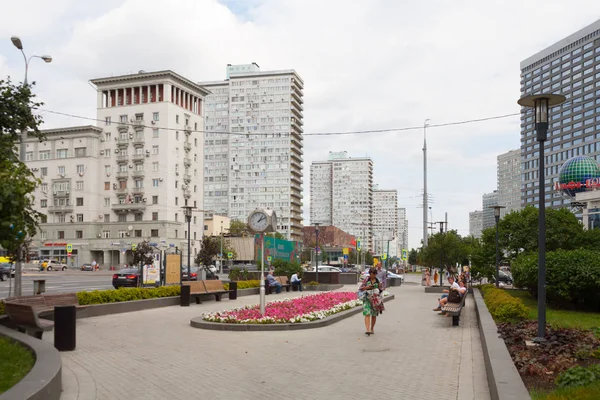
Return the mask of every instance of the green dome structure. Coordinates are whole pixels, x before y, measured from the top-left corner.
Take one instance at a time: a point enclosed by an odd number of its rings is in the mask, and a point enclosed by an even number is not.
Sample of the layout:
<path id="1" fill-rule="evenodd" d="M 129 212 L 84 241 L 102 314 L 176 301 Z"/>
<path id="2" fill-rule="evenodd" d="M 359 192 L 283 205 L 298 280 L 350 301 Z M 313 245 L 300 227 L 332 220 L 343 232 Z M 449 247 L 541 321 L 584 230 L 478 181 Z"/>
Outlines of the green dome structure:
<path id="1" fill-rule="evenodd" d="M 594 158 L 586 156 L 576 156 L 566 161 L 561 167 L 559 171 L 559 189 L 564 193 L 571 197 L 574 197 L 576 193 L 582 192 L 591 189 L 590 179 L 597 185 L 600 178 L 600 167 Z"/>

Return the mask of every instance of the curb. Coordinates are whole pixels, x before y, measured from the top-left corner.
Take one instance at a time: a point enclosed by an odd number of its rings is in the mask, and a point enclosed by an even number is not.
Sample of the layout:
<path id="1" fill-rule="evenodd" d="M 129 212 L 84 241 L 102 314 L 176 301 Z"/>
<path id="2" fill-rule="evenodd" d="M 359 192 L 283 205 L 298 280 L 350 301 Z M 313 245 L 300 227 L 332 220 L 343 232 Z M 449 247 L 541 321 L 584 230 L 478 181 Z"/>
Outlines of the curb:
<path id="1" fill-rule="evenodd" d="M 268 324 L 237 324 L 223 323 L 204 321 L 201 316 L 190 319 L 190 324 L 193 328 L 223 331 L 284 331 L 308 329 L 318 328 L 328 326 L 334 323 L 359 313 L 362 312 L 362 307 L 356 307 L 330 316 L 322 320 L 313 321 L 302 323 Z M 393 294 L 384 298 L 384 302 L 392 301 L 396 296 Z"/>
<path id="2" fill-rule="evenodd" d="M 18 342 L 32 352 L 35 358 L 35 364 L 29 373 L 19 382 L 7 391 L 0 395 L 0 400 L 59 400 L 62 392 L 62 362 L 59 352 L 47 342 L 40 340 L 19 332 L 0 326 L 0 336 L 8 337 L 14 341 Z"/>
<path id="3" fill-rule="evenodd" d="M 476 306 L 476 310 L 480 335 L 483 351 L 486 373 L 490 394 L 492 400 L 530 400 L 531 398 L 514 364 L 503 339 L 499 337 L 498 330 L 496 325 L 484 302 L 483 298 L 479 290 L 473 291 Z"/>

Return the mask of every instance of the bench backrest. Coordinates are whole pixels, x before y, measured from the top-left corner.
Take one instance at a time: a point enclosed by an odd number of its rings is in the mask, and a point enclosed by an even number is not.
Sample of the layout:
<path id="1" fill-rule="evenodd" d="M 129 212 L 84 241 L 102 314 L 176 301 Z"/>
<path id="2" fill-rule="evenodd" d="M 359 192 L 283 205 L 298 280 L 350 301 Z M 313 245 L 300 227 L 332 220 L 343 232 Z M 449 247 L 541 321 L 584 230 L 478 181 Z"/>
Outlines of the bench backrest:
<path id="1" fill-rule="evenodd" d="M 32 307 L 36 310 L 39 310 L 48 308 L 45 301 L 44 297 L 41 295 L 34 295 L 30 296 L 24 296 L 7 298 L 4 303 L 9 303 L 26 305 Z"/>
<path id="2" fill-rule="evenodd" d="M 5 302 L 5 308 L 6 314 L 9 316 L 10 320 L 19 325 L 35 326 L 39 325 L 37 315 L 32 306 L 24 304 Z"/>
<path id="3" fill-rule="evenodd" d="M 223 283 L 219 280 L 206 280 L 201 282 L 205 283 L 204 284 L 207 292 L 225 291 L 224 290 Z"/>
<path id="4" fill-rule="evenodd" d="M 283 285 L 285 285 L 289 284 L 287 276 L 278 276 L 277 275 L 276 280 Z"/>
<path id="5" fill-rule="evenodd" d="M 205 287 L 204 286 L 203 281 L 186 281 L 182 282 L 183 285 L 190 286 L 190 293 L 194 294 L 201 293 L 205 293 L 206 291 Z"/>
<path id="6" fill-rule="evenodd" d="M 46 294 L 42 295 L 44 298 L 46 306 L 50 307 L 66 305 L 79 305 L 78 298 L 76 293 L 63 293 L 59 294 Z"/>

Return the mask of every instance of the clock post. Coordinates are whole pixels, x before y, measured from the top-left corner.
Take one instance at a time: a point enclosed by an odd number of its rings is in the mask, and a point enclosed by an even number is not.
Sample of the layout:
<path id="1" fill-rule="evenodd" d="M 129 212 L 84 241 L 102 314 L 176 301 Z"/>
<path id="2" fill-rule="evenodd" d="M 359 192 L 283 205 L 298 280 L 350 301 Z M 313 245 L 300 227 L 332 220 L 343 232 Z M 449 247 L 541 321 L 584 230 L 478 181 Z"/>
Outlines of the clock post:
<path id="1" fill-rule="evenodd" d="M 265 315 L 265 295 L 266 293 L 264 275 L 264 263 L 265 259 L 264 250 L 264 241 L 265 233 L 270 232 L 275 232 L 277 228 L 277 220 L 276 213 L 272 210 L 257 209 L 251 213 L 248 218 L 248 227 L 254 232 L 260 234 L 261 246 L 261 270 L 259 294 L 260 298 L 260 309 L 261 315 Z"/>

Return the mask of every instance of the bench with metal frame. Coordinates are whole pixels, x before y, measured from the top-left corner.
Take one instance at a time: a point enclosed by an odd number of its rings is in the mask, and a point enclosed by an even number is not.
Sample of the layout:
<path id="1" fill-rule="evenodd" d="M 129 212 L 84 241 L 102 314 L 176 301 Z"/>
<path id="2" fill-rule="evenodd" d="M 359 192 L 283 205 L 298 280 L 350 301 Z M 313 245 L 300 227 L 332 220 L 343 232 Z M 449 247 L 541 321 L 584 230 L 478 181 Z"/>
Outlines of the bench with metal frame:
<path id="1" fill-rule="evenodd" d="M 56 294 L 46 294 L 27 296 L 13 297 L 5 299 L 5 303 L 9 303 L 27 305 L 31 306 L 37 314 L 52 312 L 55 306 L 69 305 L 73 305 L 80 309 L 87 307 L 79 304 L 78 298 L 76 293 L 58 293 Z"/>
<path id="2" fill-rule="evenodd" d="M 468 292 L 465 292 L 461 299 L 461 303 L 453 303 L 447 302 L 444 306 L 440 307 L 442 312 L 452 316 L 452 326 L 458 326 L 459 324 L 460 316 L 461 312 L 465 305 L 465 301 L 468 294 Z"/>
<path id="3" fill-rule="evenodd" d="M 39 339 L 42 339 L 43 332 L 46 331 L 52 330 L 54 326 L 54 322 L 50 320 L 44 319 L 39 317 L 33 305 L 27 304 L 21 304 L 12 302 L 5 302 L 5 311 L 12 323 L 17 326 L 18 330 L 21 332 L 26 333 Z"/>
<path id="4" fill-rule="evenodd" d="M 183 285 L 190 286 L 190 296 L 195 298 L 196 304 L 202 304 L 201 296 L 206 295 L 214 295 L 216 301 L 221 301 L 222 295 L 230 293 L 230 291 L 223 288 L 223 283 L 219 280 L 202 280 L 198 281 L 188 281 L 182 282 Z"/>

